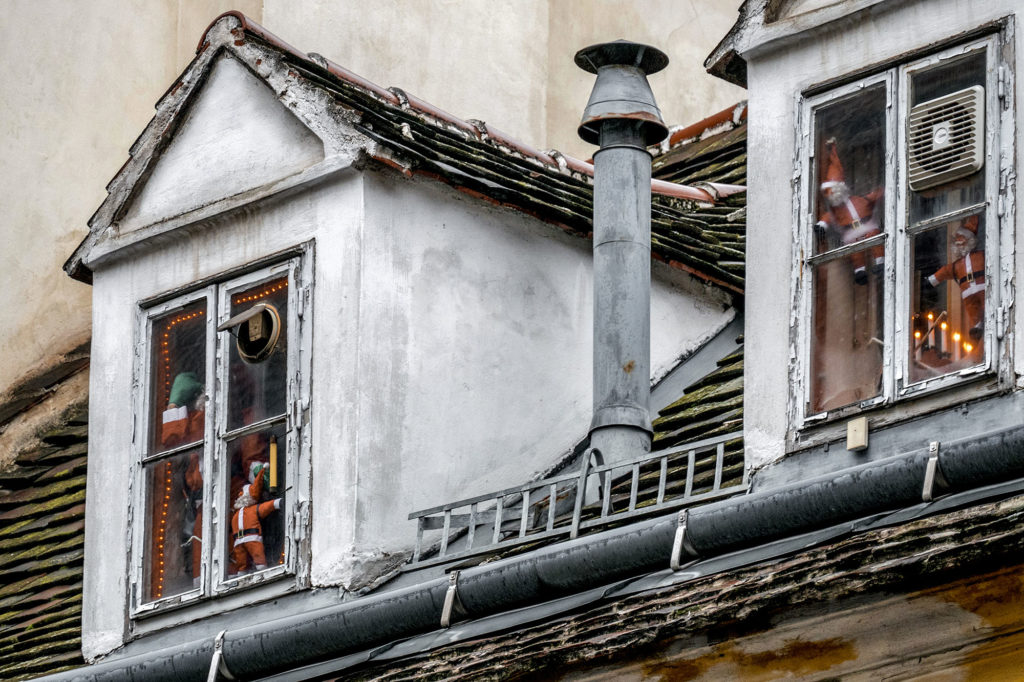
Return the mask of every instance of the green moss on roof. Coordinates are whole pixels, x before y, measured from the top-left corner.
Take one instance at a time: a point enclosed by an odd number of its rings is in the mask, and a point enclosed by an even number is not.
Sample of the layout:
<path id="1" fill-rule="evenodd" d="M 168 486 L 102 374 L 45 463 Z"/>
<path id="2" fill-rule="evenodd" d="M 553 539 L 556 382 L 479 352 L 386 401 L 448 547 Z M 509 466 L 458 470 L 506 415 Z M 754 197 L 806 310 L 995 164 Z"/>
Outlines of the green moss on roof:
<path id="1" fill-rule="evenodd" d="M 82 564 L 84 552 L 84 511 L 87 438 L 86 397 L 82 395 L 78 404 L 36 435 L 42 444 L 19 454 L 11 465 L 0 476 L 0 549 L 0 678 L 16 681 L 84 665 L 81 653 Z"/>
<path id="2" fill-rule="evenodd" d="M 716 369 L 697 380 L 685 389 L 683 396 L 658 412 L 659 416 L 653 422 L 654 429 L 653 448 L 657 450 L 742 430 L 743 409 L 743 347 L 739 347 L 718 361 Z M 737 446 L 742 456 L 742 441 Z M 742 337 L 736 341 L 742 344 Z"/>
<path id="3" fill-rule="evenodd" d="M 293 59 L 291 67 L 330 93 L 338 104 L 359 112 L 359 130 L 402 157 L 414 170 L 427 172 L 448 182 L 563 225 L 582 236 L 592 232 L 592 188 L 590 180 L 574 172 L 550 166 L 507 147 L 487 135 L 477 136 L 413 110 L 382 101 L 379 97 L 304 60 Z M 654 256 L 675 264 L 710 281 L 742 292 L 743 273 L 718 266 L 719 259 L 734 260 L 736 249 L 726 252 L 716 248 L 716 236 L 707 232 L 699 219 L 703 214 L 695 202 L 657 195 L 652 199 L 652 235 L 660 240 L 651 242 Z M 701 179 L 742 185 L 745 171 L 745 124 L 731 139 L 683 145 L 685 151 L 673 150 L 658 167 L 670 173 L 677 171 L 675 163 L 684 157 L 689 168 L 697 168 Z M 670 253 L 666 248 L 673 236 L 680 242 Z M 691 243 L 678 239 L 683 234 L 696 242 Z M 726 205 L 743 205 L 730 198 Z M 665 175 L 669 181 L 681 181 Z"/>

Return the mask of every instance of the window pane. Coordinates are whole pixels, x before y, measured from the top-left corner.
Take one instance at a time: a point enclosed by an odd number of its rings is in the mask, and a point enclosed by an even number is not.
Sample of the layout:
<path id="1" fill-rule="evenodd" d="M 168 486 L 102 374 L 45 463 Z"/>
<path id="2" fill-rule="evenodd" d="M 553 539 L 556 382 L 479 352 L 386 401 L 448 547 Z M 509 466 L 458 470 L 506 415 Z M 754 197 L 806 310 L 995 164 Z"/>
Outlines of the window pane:
<path id="1" fill-rule="evenodd" d="M 227 508 L 232 517 L 227 525 L 228 535 L 226 565 L 229 578 L 284 564 L 285 550 L 284 498 L 287 481 L 285 423 L 280 423 L 265 430 L 233 440 L 228 445 L 230 476 L 229 496 Z"/>
<path id="2" fill-rule="evenodd" d="M 231 331 L 235 336 L 228 351 L 229 357 L 228 429 L 232 430 L 267 418 L 284 414 L 286 410 L 287 392 L 287 323 L 288 279 L 284 276 L 232 294 L 230 316 L 234 316 L 260 305 L 268 306 L 267 310 Z"/>
<path id="3" fill-rule="evenodd" d="M 809 414 L 835 409 L 877 396 L 881 393 L 883 339 L 884 283 L 882 275 L 872 274 L 859 284 L 854 275 L 875 257 L 872 249 L 864 249 L 813 267 L 810 399 Z"/>
<path id="4" fill-rule="evenodd" d="M 815 113 L 816 176 L 818 180 L 814 198 L 816 224 L 813 252 L 818 254 L 866 239 L 883 232 L 886 135 L 885 131 L 886 99 L 885 84 L 877 84 L 853 96 L 817 109 Z M 855 276 L 866 281 L 867 270 L 860 270 Z M 877 262 L 880 266 L 882 253 L 879 249 Z"/>
<path id="5" fill-rule="evenodd" d="M 984 146 L 984 104 L 983 87 L 974 94 L 967 90 L 975 86 L 984 86 L 986 81 L 986 58 L 984 49 L 971 54 L 944 61 L 932 68 L 911 74 L 911 110 L 908 122 L 909 179 L 913 185 L 908 197 L 911 224 L 985 201 L 984 174 L 980 157 L 975 167 L 970 160 L 974 158 L 971 150 Z M 936 178 L 933 186 L 922 188 L 932 177 Z M 956 177 L 942 179 L 950 174 Z"/>
<path id="6" fill-rule="evenodd" d="M 974 215 L 921 232 L 912 238 L 911 250 L 912 276 L 911 308 L 910 381 L 916 382 L 979 364 L 984 360 L 985 282 L 984 215 Z"/>
<path id="7" fill-rule="evenodd" d="M 202 547 L 202 448 L 198 448 L 144 466 L 146 540 L 143 573 L 143 593 L 145 602 L 184 593 L 199 587 Z"/>
<path id="8" fill-rule="evenodd" d="M 152 439 L 151 452 L 158 452 L 188 443 L 201 441 L 204 435 L 206 351 L 206 300 L 201 299 L 184 308 L 155 319 L 152 323 L 151 374 L 152 379 L 151 408 Z"/>

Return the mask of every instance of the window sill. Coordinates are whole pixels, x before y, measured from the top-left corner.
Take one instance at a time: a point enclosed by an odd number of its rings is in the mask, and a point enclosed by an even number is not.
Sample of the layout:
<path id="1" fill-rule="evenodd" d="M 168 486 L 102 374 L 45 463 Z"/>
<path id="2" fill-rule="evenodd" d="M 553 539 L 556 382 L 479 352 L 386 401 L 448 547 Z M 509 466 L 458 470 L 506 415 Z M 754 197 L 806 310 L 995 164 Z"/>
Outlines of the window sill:
<path id="1" fill-rule="evenodd" d="M 901 398 L 893 403 L 883 403 L 866 407 L 854 405 L 830 412 L 824 417 L 799 429 L 791 429 L 787 435 L 786 455 L 792 454 L 823 445 L 845 440 L 847 431 L 847 421 L 852 418 L 864 416 L 868 418 L 869 429 L 874 430 L 895 425 L 922 417 L 937 411 L 997 394 L 1006 390 L 997 377 L 991 373 L 985 373 L 951 386 L 937 387 Z"/>
<path id="2" fill-rule="evenodd" d="M 210 597 L 192 597 L 172 603 L 173 599 L 155 606 L 147 605 L 141 611 L 133 612 L 130 621 L 130 629 L 133 635 L 144 635 L 215 616 L 276 599 L 286 595 L 302 591 L 307 588 L 294 574 L 281 572 L 243 585 L 229 587 Z"/>

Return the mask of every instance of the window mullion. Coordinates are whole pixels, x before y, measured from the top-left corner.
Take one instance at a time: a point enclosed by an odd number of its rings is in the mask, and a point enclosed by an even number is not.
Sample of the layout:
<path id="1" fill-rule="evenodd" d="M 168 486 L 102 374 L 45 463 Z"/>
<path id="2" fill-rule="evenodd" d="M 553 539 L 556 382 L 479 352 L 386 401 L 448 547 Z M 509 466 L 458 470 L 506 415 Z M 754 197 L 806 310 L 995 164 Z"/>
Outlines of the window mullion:
<path id="1" fill-rule="evenodd" d="M 205 289 L 208 303 L 206 339 L 207 355 L 207 376 L 213 378 L 207 388 L 207 418 L 205 427 L 203 477 L 209 484 L 204 486 L 203 497 L 203 515 L 202 530 L 204 539 L 202 549 L 202 571 L 201 582 L 203 595 L 209 595 L 212 591 L 212 570 L 214 553 L 217 549 L 217 532 L 215 526 L 215 514 L 210 513 L 217 508 L 214 496 L 219 488 L 218 469 L 215 465 L 217 444 L 215 435 L 221 412 L 216 396 L 221 392 L 217 389 L 222 385 L 217 374 L 218 361 L 217 352 L 216 324 L 218 317 L 219 303 L 217 299 L 217 286 L 211 285 Z"/>

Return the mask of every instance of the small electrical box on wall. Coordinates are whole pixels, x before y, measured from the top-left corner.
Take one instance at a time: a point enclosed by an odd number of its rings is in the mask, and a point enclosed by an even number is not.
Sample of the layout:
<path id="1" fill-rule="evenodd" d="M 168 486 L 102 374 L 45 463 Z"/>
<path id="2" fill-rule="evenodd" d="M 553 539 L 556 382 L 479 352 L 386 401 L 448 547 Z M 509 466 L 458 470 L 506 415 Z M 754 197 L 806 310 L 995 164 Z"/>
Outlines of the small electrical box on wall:
<path id="1" fill-rule="evenodd" d="M 868 422 L 867 417 L 858 417 L 847 422 L 847 451 L 859 451 L 866 450 L 868 446 Z"/>

